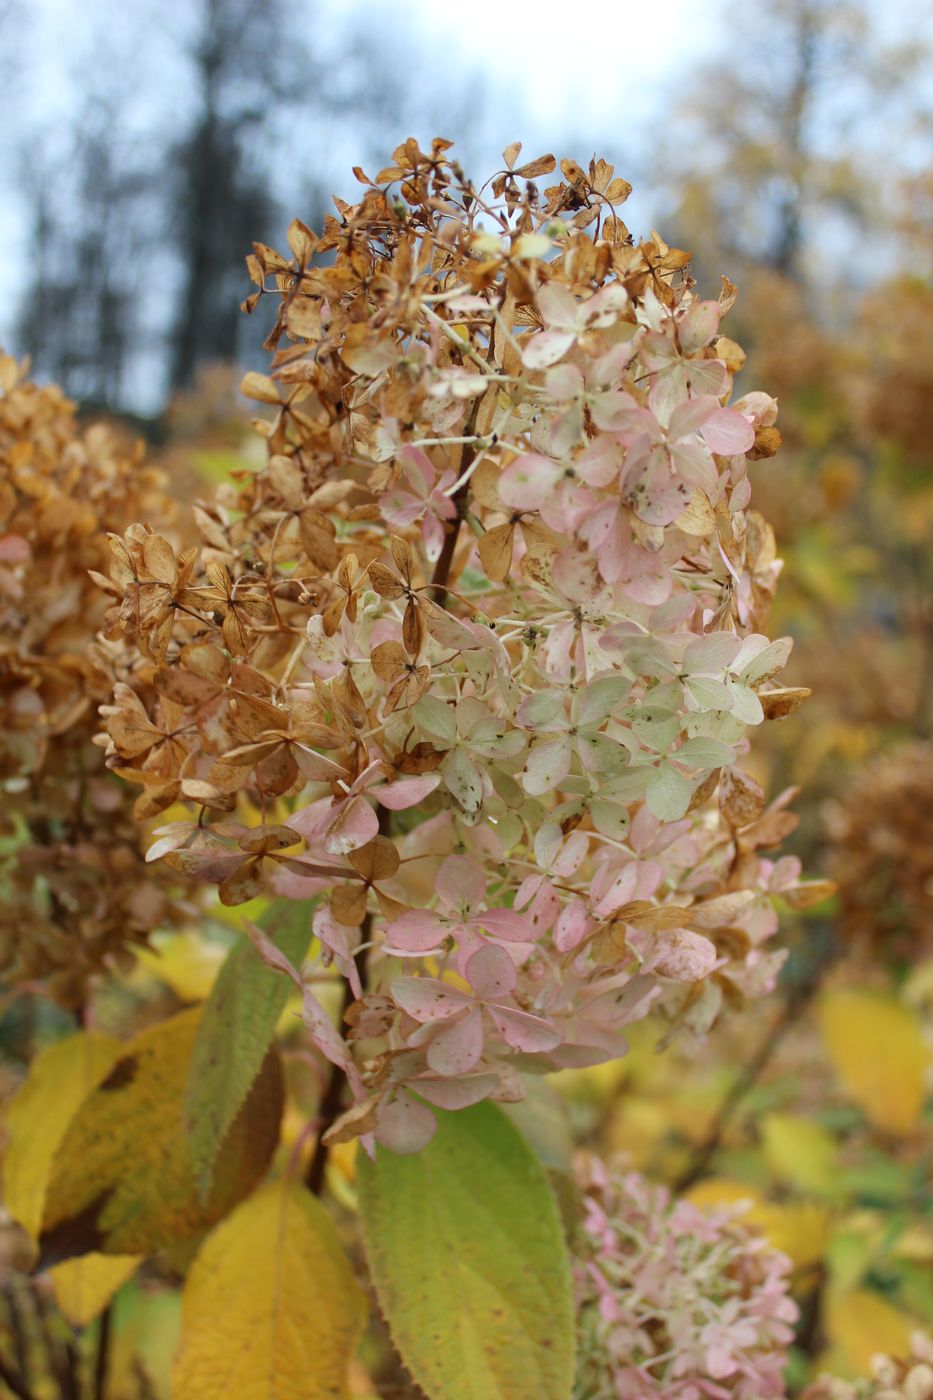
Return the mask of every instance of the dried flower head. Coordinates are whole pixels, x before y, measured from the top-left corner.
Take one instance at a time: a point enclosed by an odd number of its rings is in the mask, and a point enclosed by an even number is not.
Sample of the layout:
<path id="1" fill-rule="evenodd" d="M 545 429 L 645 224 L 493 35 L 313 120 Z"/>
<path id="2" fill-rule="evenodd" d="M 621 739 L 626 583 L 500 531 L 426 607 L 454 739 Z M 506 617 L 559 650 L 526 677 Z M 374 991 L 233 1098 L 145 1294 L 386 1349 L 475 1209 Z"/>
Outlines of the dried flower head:
<path id="1" fill-rule="evenodd" d="M 847 939 L 915 962 L 931 954 L 933 945 L 933 745 L 916 741 L 876 757 L 828 808 L 827 819 L 833 873 L 839 878 L 841 890 L 841 927 Z"/>
<path id="2" fill-rule="evenodd" d="M 799 864 L 763 857 L 793 825 L 784 793 L 773 805 L 740 766 L 747 727 L 790 712 L 807 694 L 775 687 L 791 645 L 763 633 L 780 566 L 769 525 L 751 509 L 747 461 L 777 410 L 764 392 L 729 403 L 736 350 L 720 333 L 736 290 L 726 281 L 716 301 L 697 296 L 684 253 L 655 236 L 636 243 L 617 212 L 630 189 L 605 162 L 566 162 L 542 193 L 535 181 L 556 168 L 552 156 L 517 165 L 517 145 L 488 185 L 474 186 L 438 139 L 424 152 L 410 139 L 374 180 L 359 169 L 360 203 L 338 201 L 320 236 L 294 221 L 285 254 L 256 244 L 248 311 L 264 296 L 278 297 L 271 375 L 247 374 L 243 389 L 265 407 L 266 462 L 197 511 L 201 551 L 180 556 L 152 527 L 135 524 L 113 543 L 113 637 L 132 642 L 150 663 L 145 688 L 128 679 L 104 711 L 112 767 L 145 786 L 149 807 L 187 799 L 193 819 L 163 829 L 150 854 L 237 904 L 261 891 L 316 900 L 320 958 L 346 972 L 352 1003 L 339 1035 L 306 991 L 307 1025 L 321 1053 L 348 1072 L 357 1102 L 334 1134 L 375 1133 L 398 1149 L 417 1150 L 435 1129 L 432 1110 L 522 1093 L 518 1068 L 589 1064 L 625 1053 L 624 1027 L 654 1007 L 703 1032 L 723 1004 L 768 992 L 784 956 L 767 945 L 777 926 L 772 900 L 798 884 Z"/>
<path id="3" fill-rule="evenodd" d="M 909 1356 L 895 1358 L 879 1355 L 872 1359 L 873 1380 L 849 1381 L 823 1374 L 802 1393 L 801 1400 L 933 1400 L 933 1339 L 919 1331 L 911 1339 Z"/>
<path id="4" fill-rule="evenodd" d="M 94 745 L 98 704 L 108 697 L 114 672 L 133 663 L 133 656 L 93 645 L 107 610 L 106 599 L 88 572 L 107 567 L 106 529 L 122 529 L 140 514 L 152 514 L 169 523 L 174 509 L 163 479 L 101 424 L 80 431 L 72 404 L 54 387 L 37 387 L 10 357 L 0 358 L 0 688 L 5 716 L 0 731 L 0 770 L 4 795 L 0 966 L 9 981 L 48 979 L 52 995 L 66 1004 L 80 1003 L 88 975 L 176 915 L 179 880 L 146 865 L 144 836 L 132 814 L 128 790 L 107 771 L 100 749 Z"/>
<path id="5" fill-rule="evenodd" d="M 736 1207 L 703 1212 L 639 1175 L 617 1172 L 593 1157 L 580 1164 L 585 1213 L 575 1246 L 575 1279 L 578 1313 L 578 1369 L 575 1396 L 583 1400 L 615 1396 L 622 1400 L 726 1400 L 730 1397 L 761 1400 L 786 1394 L 782 1375 L 798 1309 L 788 1295 L 789 1261 L 743 1225 Z"/>

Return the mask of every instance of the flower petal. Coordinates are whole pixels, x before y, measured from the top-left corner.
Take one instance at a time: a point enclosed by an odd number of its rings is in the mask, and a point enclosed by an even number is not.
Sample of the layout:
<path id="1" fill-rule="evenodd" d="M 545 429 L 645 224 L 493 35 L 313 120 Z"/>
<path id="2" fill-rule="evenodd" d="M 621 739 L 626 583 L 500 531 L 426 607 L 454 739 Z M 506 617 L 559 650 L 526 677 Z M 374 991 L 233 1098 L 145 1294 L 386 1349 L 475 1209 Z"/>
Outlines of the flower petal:
<path id="1" fill-rule="evenodd" d="M 455 1076 L 467 1073 L 474 1068 L 482 1056 L 483 1046 L 483 1034 L 482 1013 L 479 1007 L 474 1006 L 461 1017 L 454 1020 L 440 1030 L 431 1040 L 427 1050 L 427 1062 L 434 1071 L 443 1076 Z"/>

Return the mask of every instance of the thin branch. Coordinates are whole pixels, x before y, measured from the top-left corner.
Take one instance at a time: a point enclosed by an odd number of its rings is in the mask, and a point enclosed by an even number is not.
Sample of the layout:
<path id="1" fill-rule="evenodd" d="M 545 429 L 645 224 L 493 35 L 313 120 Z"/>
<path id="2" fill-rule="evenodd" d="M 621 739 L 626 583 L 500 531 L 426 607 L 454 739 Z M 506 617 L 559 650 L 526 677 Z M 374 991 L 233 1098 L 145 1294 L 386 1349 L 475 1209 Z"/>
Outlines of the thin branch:
<path id="1" fill-rule="evenodd" d="M 110 1346 L 112 1331 L 112 1305 L 108 1305 L 101 1315 L 95 1355 L 92 1396 L 94 1400 L 106 1400 L 107 1385 L 110 1357 Z"/>
<path id="2" fill-rule="evenodd" d="M 30 1390 L 21 1376 L 4 1362 L 0 1356 L 0 1380 L 17 1400 L 36 1400 L 34 1393 Z"/>
<path id="3" fill-rule="evenodd" d="M 676 1192 L 685 1192 L 702 1176 L 720 1147 L 726 1130 L 745 1098 L 755 1085 L 775 1053 L 815 996 L 826 970 L 838 952 L 832 944 L 817 955 L 801 979 L 787 991 L 783 1007 L 766 1035 L 724 1098 L 705 1138 L 684 1170 L 674 1183 Z"/>
<path id="4" fill-rule="evenodd" d="M 318 1133 L 315 1146 L 305 1179 L 308 1188 L 314 1195 L 319 1195 L 323 1187 L 329 1148 L 324 1139 L 327 1132 L 339 1116 L 342 1109 L 346 1082 L 345 1072 L 340 1065 L 332 1064 L 318 1110 Z M 355 960 L 364 990 L 366 983 L 366 946 L 356 951 Z M 341 1025 L 346 1012 L 354 998 L 349 982 L 345 980 L 340 1017 Z M 372 915 L 367 913 L 360 930 L 362 944 L 368 946 L 372 929 Z"/>

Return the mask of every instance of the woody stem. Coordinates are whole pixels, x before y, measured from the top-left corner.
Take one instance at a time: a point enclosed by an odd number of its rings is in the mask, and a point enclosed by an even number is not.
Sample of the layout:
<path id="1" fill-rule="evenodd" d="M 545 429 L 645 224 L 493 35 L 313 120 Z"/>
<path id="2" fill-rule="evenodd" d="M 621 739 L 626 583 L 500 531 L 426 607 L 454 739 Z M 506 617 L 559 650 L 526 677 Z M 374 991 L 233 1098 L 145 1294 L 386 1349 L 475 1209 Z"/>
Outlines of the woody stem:
<path id="1" fill-rule="evenodd" d="M 318 1134 L 311 1160 L 305 1178 L 306 1185 L 313 1194 L 319 1195 L 323 1187 L 329 1148 L 323 1139 L 340 1114 L 343 1104 L 346 1075 L 339 1065 L 331 1063 L 329 1076 L 322 1095 L 318 1112 Z M 340 1014 L 340 1024 L 354 998 L 352 989 L 348 980 L 344 980 L 343 996 Z M 364 991 L 366 983 L 366 950 L 365 946 L 354 957 Z M 366 945 L 370 941 L 372 929 L 372 915 L 367 912 L 360 930 L 360 943 Z"/>

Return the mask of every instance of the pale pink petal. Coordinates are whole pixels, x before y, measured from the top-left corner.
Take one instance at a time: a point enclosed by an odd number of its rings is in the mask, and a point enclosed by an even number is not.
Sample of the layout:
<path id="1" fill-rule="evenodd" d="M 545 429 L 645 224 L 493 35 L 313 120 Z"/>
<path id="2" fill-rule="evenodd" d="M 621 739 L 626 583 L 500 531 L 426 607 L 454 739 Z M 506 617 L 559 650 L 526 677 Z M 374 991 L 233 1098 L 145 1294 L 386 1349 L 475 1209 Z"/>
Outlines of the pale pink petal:
<path id="1" fill-rule="evenodd" d="M 367 800 L 359 795 L 341 801 L 336 817 L 329 825 L 325 841 L 325 850 L 331 855 L 343 855 L 365 845 L 379 834 L 379 823 L 375 811 Z"/>
<path id="2" fill-rule="evenodd" d="M 465 966 L 464 975 L 480 999 L 486 1000 L 511 996 L 517 981 L 516 969 L 510 957 L 502 948 L 494 944 L 487 944 L 471 955 Z"/>
<path id="3" fill-rule="evenodd" d="M 632 900 L 637 880 L 637 863 L 633 861 L 626 865 L 614 878 L 606 891 L 599 898 L 593 912 L 600 918 L 605 918 Z"/>
<path id="4" fill-rule="evenodd" d="M 435 514 L 428 512 L 423 518 L 421 530 L 425 546 L 425 553 L 429 562 L 434 563 L 439 557 L 442 551 L 445 534 L 445 530 Z"/>
<path id="5" fill-rule="evenodd" d="M 471 925 L 481 928 L 494 937 L 512 942 L 532 942 L 534 937 L 533 932 L 527 920 L 521 915 L 509 909 L 496 908 L 480 912 L 472 916 L 470 921 Z"/>
<path id="6" fill-rule="evenodd" d="M 720 406 L 718 400 L 710 395 L 703 395 L 686 399 L 675 408 L 670 417 L 667 434 L 669 442 L 677 442 L 700 430 L 703 425 Z"/>
<path id="7" fill-rule="evenodd" d="M 585 906 L 582 900 L 573 900 L 562 909 L 558 918 L 554 934 L 554 942 L 560 952 L 565 953 L 576 947 L 588 930 L 589 924 Z"/>
<path id="8" fill-rule="evenodd" d="M 415 1019 L 423 1023 L 448 1020 L 473 1004 L 473 999 L 469 994 L 445 982 L 429 977 L 403 977 L 396 978 L 391 984 L 390 992 L 397 1005 Z"/>
<path id="9" fill-rule="evenodd" d="M 442 777 L 436 773 L 405 777 L 382 785 L 373 794 L 382 806 L 394 811 L 404 810 L 417 805 L 439 786 Z"/>
<path id="10" fill-rule="evenodd" d="M 702 436 L 712 450 L 721 455 L 730 456 L 745 453 L 754 445 L 755 431 L 749 420 L 732 408 L 720 408 L 706 420 L 702 428 Z"/>
<path id="11" fill-rule="evenodd" d="M 542 369 L 554 364 L 570 349 L 576 338 L 575 334 L 556 331 L 541 331 L 528 338 L 524 343 L 522 351 L 522 359 L 525 366 L 531 369 Z"/>
<path id="12" fill-rule="evenodd" d="M 719 398 L 727 391 L 729 380 L 728 373 L 724 365 L 719 360 L 695 360 L 688 363 L 688 377 L 692 391 L 697 395 L 710 394 Z"/>
<path id="13" fill-rule="evenodd" d="M 549 1022 L 538 1016 L 518 1010 L 490 1004 L 486 1009 L 503 1039 L 514 1049 L 532 1054 L 550 1051 L 560 1044 L 563 1037 L 558 1029 Z"/>
<path id="14" fill-rule="evenodd" d="M 309 1031 L 314 1044 L 328 1060 L 348 1071 L 353 1062 L 348 1047 L 323 1008 L 309 988 L 305 986 L 302 990 L 302 1020 Z"/>
<path id="15" fill-rule="evenodd" d="M 551 368 L 545 377 L 544 386 L 547 394 L 557 402 L 564 402 L 578 397 L 584 391 L 584 379 L 581 370 L 575 365 L 568 364 Z"/>
<path id="16" fill-rule="evenodd" d="M 581 319 L 583 308 L 571 291 L 557 282 L 549 282 L 537 294 L 537 306 L 543 321 L 549 329 L 576 333 L 583 323 Z"/>
<path id="17" fill-rule="evenodd" d="M 617 281 L 605 286 L 581 306 L 583 322 L 587 327 L 602 328 L 614 324 L 620 315 L 627 307 L 629 298 L 625 288 Z"/>
<path id="18" fill-rule="evenodd" d="M 703 935 L 687 929 L 679 929 L 658 934 L 650 956 L 643 966 L 643 972 L 652 971 L 678 981 L 689 982 L 699 981 L 712 971 L 717 961 L 717 952 L 714 944 Z"/>
<path id="19" fill-rule="evenodd" d="M 552 869 L 553 873 L 560 877 L 567 877 L 575 873 L 588 853 L 590 842 L 589 835 L 585 831 L 576 830 L 569 835 L 553 862 Z"/>
<path id="20" fill-rule="evenodd" d="M 433 1036 L 427 1050 L 427 1061 L 432 1070 L 443 1076 L 457 1076 L 467 1073 L 474 1068 L 481 1058 L 483 1049 L 483 1034 L 482 1013 L 479 1007 L 474 1007 L 461 1016 L 453 1020 Z"/>
<path id="21" fill-rule="evenodd" d="M 584 481 L 593 486 L 605 487 L 618 477 L 624 460 L 622 444 L 615 438 L 600 435 L 580 454 L 575 463 L 575 470 Z"/>
<path id="22" fill-rule="evenodd" d="M 476 908 L 484 899 L 486 888 L 486 880 L 479 865 L 468 856 L 451 855 L 442 862 L 435 883 L 435 890 L 446 907 L 452 910 L 467 912 Z"/>
<path id="23" fill-rule="evenodd" d="M 386 929 L 386 946 L 391 949 L 398 949 L 408 953 L 421 953 L 431 951 L 438 948 L 451 930 L 447 924 L 436 914 L 430 911 L 412 910 L 389 923 Z"/>
<path id="24" fill-rule="evenodd" d="M 537 510 L 545 499 L 552 493 L 567 471 L 562 463 L 535 453 L 522 453 L 504 470 L 498 482 L 498 493 L 503 502 L 517 510 L 526 511 Z"/>
<path id="25" fill-rule="evenodd" d="M 457 1081 L 420 1078 L 414 1081 L 414 1087 L 417 1093 L 438 1107 L 449 1110 L 459 1110 L 470 1106 L 487 1097 L 498 1088 L 499 1078 L 496 1074 L 481 1073 Z"/>
<path id="26" fill-rule="evenodd" d="M 313 931 L 323 946 L 328 950 L 340 972 L 347 980 L 355 997 L 360 998 L 363 994 L 359 971 L 353 957 L 353 951 L 358 941 L 358 931 L 337 923 L 329 906 L 325 905 L 316 909 L 312 923 Z"/>
<path id="27" fill-rule="evenodd" d="M 391 1151 L 400 1154 L 410 1154 L 418 1152 L 430 1142 L 436 1132 L 436 1119 L 431 1110 L 414 1099 L 403 1089 L 397 1095 L 393 1101 L 384 1105 L 380 1111 L 375 1135 L 378 1142 Z"/>
<path id="28" fill-rule="evenodd" d="M 683 353 L 688 356 L 692 355 L 706 347 L 715 337 L 718 331 L 721 315 L 721 310 L 718 302 L 710 301 L 695 301 L 680 321 L 678 327 L 678 336 Z"/>

